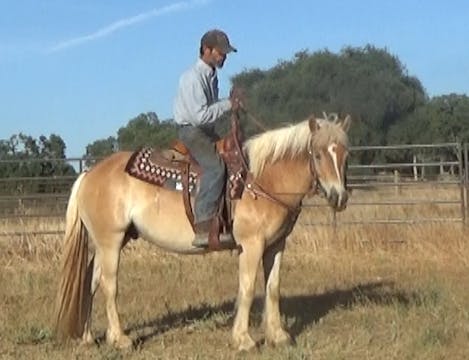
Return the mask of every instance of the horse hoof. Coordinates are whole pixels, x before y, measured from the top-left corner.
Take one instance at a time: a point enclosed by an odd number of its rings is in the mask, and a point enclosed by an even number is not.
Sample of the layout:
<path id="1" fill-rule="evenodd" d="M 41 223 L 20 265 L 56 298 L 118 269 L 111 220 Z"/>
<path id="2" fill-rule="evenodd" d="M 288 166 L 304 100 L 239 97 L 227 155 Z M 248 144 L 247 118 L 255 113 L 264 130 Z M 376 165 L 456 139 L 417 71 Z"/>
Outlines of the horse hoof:
<path id="1" fill-rule="evenodd" d="M 121 336 L 115 344 L 116 348 L 123 350 L 129 349 L 132 348 L 133 344 L 132 340 L 127 336 L 123 335 L 124 336 Z"/>
<path id="2" fill-rule="evenodd" d="M 255 341 L 251 338 L 249 334 L 245 334 L 247 335 L 242 336 L 233 342 L 234 346 L 237 350 L 239 352 L 249 352 L 257 348 L 257 345 Z"/>
<path id="3" fill-rule="evenodd" d="M 269 336 L 266 338 L 266 342 L 268 345 L 276 347 L 287 346 L 293 345 L 293 340 L 289 334 L 289 333 L 282 329 L 277 331 L 274 335 Z"/>
<path id="4" fill-rule="evenodd" d="M 79 344 L 82 347 L 90 347 L 94 345 L 96 345 L 96 343 L 95 339 L 82 339 Z"/>
<path id="5" fill-rule="evenodd" d="M 117 337 L 116 338 L 108 336 L 107 337 L 107 343 L 112 346 L 118 349 L 123 350 L 132 348 L 133 344 L 132 340 L 129 337 L 125 335 L 121 335 Z"/>
<path id="6" fill-rule="evenodd" d="M 96 343 L 96 341 L 92 335 L 91 332 L 87 332 L 87 333 L 83 335 L 82 340 L 80 344 L 81 346 L 85 347 L 93 345 L 97 344 Z"/>

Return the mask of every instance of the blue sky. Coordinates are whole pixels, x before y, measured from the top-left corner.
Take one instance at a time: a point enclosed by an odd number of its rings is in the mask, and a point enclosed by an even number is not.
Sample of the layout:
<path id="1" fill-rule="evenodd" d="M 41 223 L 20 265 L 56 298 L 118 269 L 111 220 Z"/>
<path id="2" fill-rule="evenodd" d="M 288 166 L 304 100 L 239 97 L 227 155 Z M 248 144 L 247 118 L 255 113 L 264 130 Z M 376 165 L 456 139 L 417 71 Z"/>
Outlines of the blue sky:
<path id="1" fill-rule="evenodd" d="M 296 0 L 284 1 L 238 0 L 136 1 L 102 0 L 0 0 L 0 140 L 20 132 L 35 136 L 57 133 L 67 142 L 67 156 L 82 156 L 87 144 L 97 139 L 113 135 L 133 117 L 142 112 L 155 111 L 161 119 L 170 118 L 179 75 L 197 59 L 200 37 L 206 30 L 216 27 L 226 31 L 239 52 L 229 57 L 219 76 L 221 95 L 226 95 L 230 86 L 230 77 L 245 69 L 256 68 L 267 69 L 283 60 L 291 59 L 295 52 L 305 49 L 312 51 L 326 49 L 337 53 L 345 46 L 362 46 L 370 44 L 387 49 L 401 60 L 411 75 L 418 77 L 430 96 L 452 93 L 469 94 L 469 39 L 469 1 L 399 0 L 390 1 L 354 0 Z"/>

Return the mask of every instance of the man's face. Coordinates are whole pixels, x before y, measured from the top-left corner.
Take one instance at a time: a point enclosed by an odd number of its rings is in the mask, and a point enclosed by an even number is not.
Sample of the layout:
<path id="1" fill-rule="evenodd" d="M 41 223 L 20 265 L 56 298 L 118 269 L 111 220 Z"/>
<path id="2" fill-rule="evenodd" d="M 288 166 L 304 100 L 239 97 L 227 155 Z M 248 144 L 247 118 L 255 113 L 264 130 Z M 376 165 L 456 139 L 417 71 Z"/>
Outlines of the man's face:
<path id="1" fill-rule="evenodd" d="M 209 49 L 210 53 L 210 62 L 212 66 L 221 69 L 223 66 L 227 56 L 222 52 L 216 48 L 211 48 L 213 49 Z"/>

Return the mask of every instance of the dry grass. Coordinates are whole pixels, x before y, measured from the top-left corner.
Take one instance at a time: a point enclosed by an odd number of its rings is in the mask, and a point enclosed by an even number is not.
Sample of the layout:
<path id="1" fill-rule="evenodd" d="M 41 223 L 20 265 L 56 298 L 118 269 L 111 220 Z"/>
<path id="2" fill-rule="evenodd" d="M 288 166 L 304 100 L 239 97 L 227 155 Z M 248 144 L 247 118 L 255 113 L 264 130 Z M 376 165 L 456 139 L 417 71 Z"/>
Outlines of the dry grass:
<path id="1" fill-rule="evenodd" d="M 73 344 L 57 345 L 52 337 L 50 321 L 57 277 L 59 239 L 51 237 L 0 240 L 0 358 L 70 359 L 89 359 L 232 359 L 469 359 L 469 232 L 460 224 L 430 223 L 417 225 L 353 225 L 340 227 L 337 233 L 327 226 L 297 226 L 289 240 L 282 270 L 282 309 L 286 326 L 296 339 L 296 347 L 270 348 L 262 344 L 261 314 L 263 289 L 259 280 L 258 296 L 253 307 L 251 324 L 254 337 L 260 341 L 259 351 L 248 354 L 236 354 L 229 346 L 230 334 L 237 284 L 237 257 L 230 253 L 219 253 L 198 257 L 178 256 L 162 252 L 143 241 L 134 242 L 124 250 L 120 274 L 119 304 L 123 324 L 137 344 L 136 349 L 125 354 L 106 346 L 102 341 L 106 323 L 101 292 L 97 297 L 94 326 L 99 345 L 87 348 Z M 351 207 L 339 217 L 359 218 L 409 216 L 411 209 L 403 207 Z M 440 216 L 451 217 L 458 215 L 458 207 L 432 207 L 427 205 L 416 212 L 422 216 L 433 216 L 436 211 Z M 324 210 L 311 208 L 304 212 L 301 220 L 305 222 L 320 219 Z M 32 220 L 25 226 L 57 229 L 64 225 L 60 222 L 36 223 Z M 387 195 L 355 192 L 352 199 L 385 199 Z M 441 196 L 451 198 L 458 192 L 441 190 Z M 412 192 L 412 197 L 429 195 L 428 191 Z M 4 232 L 17 225 L 5 223 L 1 225 Z"/>

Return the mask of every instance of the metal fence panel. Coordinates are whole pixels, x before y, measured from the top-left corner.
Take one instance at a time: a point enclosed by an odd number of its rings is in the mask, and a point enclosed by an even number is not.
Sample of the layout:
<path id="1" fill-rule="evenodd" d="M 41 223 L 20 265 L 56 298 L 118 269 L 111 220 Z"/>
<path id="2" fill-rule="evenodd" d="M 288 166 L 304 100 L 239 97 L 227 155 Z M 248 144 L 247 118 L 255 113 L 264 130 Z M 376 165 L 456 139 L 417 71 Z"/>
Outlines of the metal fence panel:
<path id="1" fill-rule="evenodd" d="M 467 206 L 465 200 L 467 190 L 464 185 L 467 174 L 464 170 L 467 166 L 462 159 L 462 146 L 457 143 L 443 143 L 437 144 L 379 146 L 363 146 L 351 148 L 351 162 L 348 173 L 349 188 L 353 191 L 347 206 L 354 211 L 344 211 L 328 218 L 321 217 L 319 211 L 308 218 L 317 218 L 317 221 L 303 220 L 304 225 L 321 225 L 334 224 L 338 225 L 363 224 L 402 224 L 434 222 L 455 222 L 464 223 L 466 219 Z M 379 161 L 381 162 L 358 163 L 354 160 L 360 152 L 373 152 L 376 156 L 370 158 L 386 159 L 385 152 L 404 153 L 414 158 L 410 161 L 394 162 Z M 326 202 L 315 199 L 305 203 L 305 208 L 327 208 Z M 377 215 L 372 217 L 368 214 L 372 212 L 364 209 L 373 209 Z M 353 213 L 363 213 L 362 217 L 353 217 Z M 433 213 L 427 210 L 432 209 Z"/>
<path id="2" fill-rule="evenodd" d="M 444 143 L 434 144 L 379 146 L 363 146 L 351 147 L 351 162 L 348 173 L 349 186 L 352 191 L 348 207 L 354 210 L 337 214 L 330 211 L 325 200 L 317 196 L 304 202 L 300 224 L 306 225 L 377 224 L 408 224 L 432 222 L 467 223 L 468 215 L 469 167 L 469 144 Z M 30 177 L 0 177 L 0 236 L 22 236 L 26 234 L 61 234 L 66 206 L 70 190 L 76 176 Z M 424 154 L 420 160 L 414 155 L 413 160 L 396 163 L 384 161 L 365 163 L 358 163 L 353 161 L 361 152 L 385 153 L 390 151 L 408 154 Z M 56 159 L 71 164 L 78 173 L 84 169 L 86 163 L 84 158 Z M 41 229 L 40 223 L 57 223 L 57 228 Z M 32 220 L 37 220 L 37 224 L 30 227 L 23 225 Z M 20 162 L 39 162 L 45 160 L 39 159 L 29 159 Z M 39 189 L 39 192 L 27 193 L 28 186 L 33 189 Z M 0 164 L 5 163 L 15 163 L 11 160 L 0 160 Z M 369 213 L 376 213 L 382 216 L 370 217 Z M 445 158 L 437 158 L 438 154 L 445 154 Z M 377 158 L 386 159 L 385 155 Z M 418 209 L 426 209 L 424 213 Z M 435 209 L 428 213 L 427 209 Z"/>

